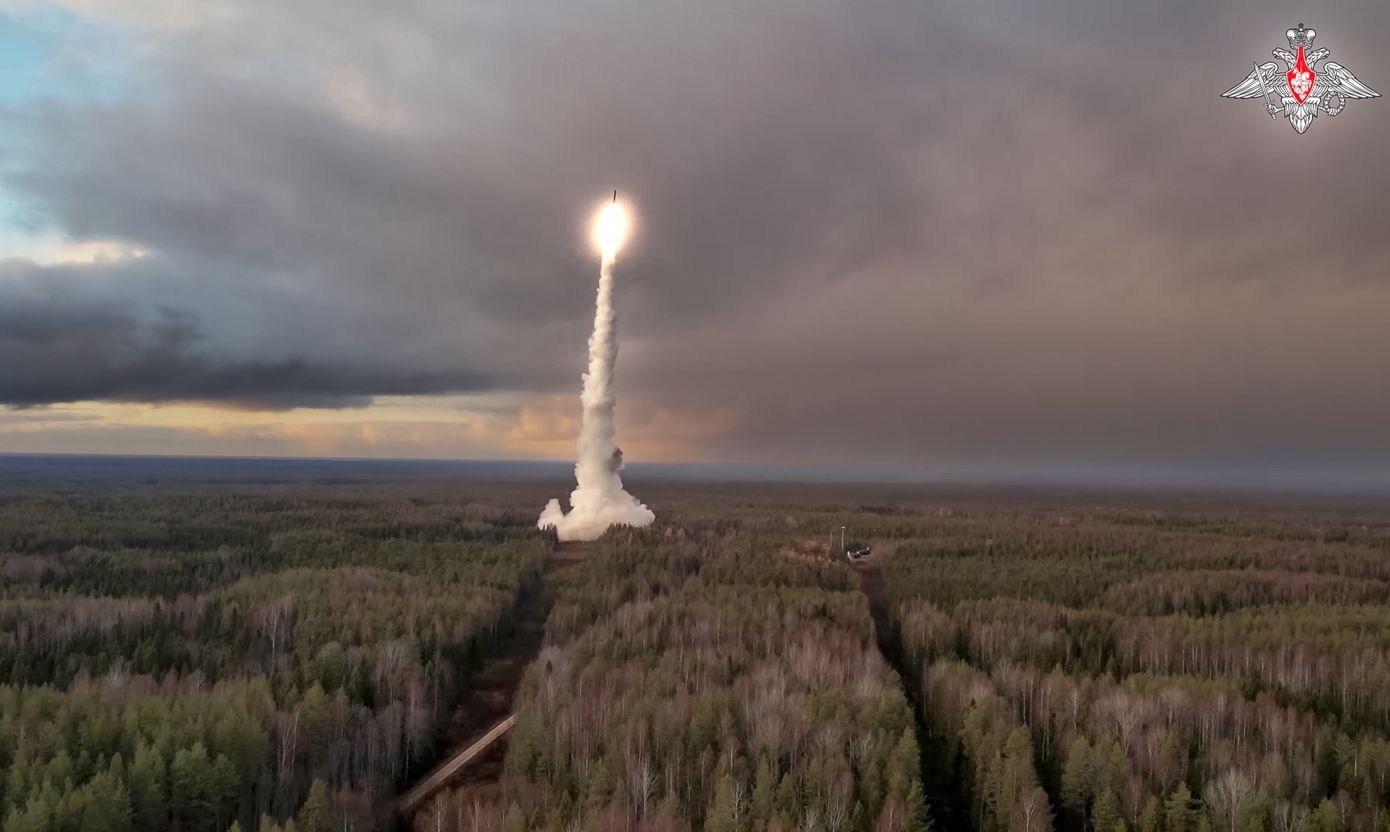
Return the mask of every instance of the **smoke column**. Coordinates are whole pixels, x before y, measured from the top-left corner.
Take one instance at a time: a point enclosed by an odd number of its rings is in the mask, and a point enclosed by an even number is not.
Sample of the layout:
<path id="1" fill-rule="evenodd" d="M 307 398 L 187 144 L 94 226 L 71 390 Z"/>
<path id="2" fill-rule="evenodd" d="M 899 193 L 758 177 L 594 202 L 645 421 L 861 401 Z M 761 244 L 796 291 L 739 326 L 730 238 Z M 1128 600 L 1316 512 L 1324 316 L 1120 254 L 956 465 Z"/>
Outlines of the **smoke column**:
<path id="1" fill-rule="evenodd" d="M 589 355 L 588 371 L 583 376 L 581 429 L 577 444 L 576 487 L 570 497 L 571 512 L 565 514 L 558 499 L 551 499 L 537 521 L 540 528 L 555 528 L 561 541 L 593 541 L 612 525 L 649 526 L 655 519 L 653 512 L 625 491 L 619 472 L 622 467 L 622 454 L 615 444 L 613 377 L 617 354 L 613 297 L 613 268 L 626 226 L 626 219 L 619 204 L 605 205 L 596 229 L 602 257 L 593 331 L 588 343 Z"/>

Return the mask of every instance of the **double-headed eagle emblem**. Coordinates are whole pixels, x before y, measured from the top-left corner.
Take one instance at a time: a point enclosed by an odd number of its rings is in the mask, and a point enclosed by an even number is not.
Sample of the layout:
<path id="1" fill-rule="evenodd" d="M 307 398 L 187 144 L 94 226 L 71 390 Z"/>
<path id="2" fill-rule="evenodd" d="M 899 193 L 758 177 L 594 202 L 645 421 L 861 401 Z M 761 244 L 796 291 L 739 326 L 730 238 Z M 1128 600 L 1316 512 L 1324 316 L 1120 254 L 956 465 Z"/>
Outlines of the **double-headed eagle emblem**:
<path id="1" fill-rule="evenodd" d="M 1239 99 L 1264 98 L 1268 112 L 1273 118 L 1285 117 L 1298 134 L 1306 132 L 1320 111 L 1334 117 L 1344 111 L 1348 99 L 1366 99 L 1380 97 L 1379 93 L 1367 86 L 1341 64 L 1328 60 L 1319 67 L 1318 63 L 1330 57 L 1332 50 L 1325 48 L 1312 49 L 1316 31 L 1301 24 L 1286 32 L 1290 50 L 1277 47 L 1270 51 L 1273 56 L 1282 60 L 1289 68 L 1280 75 L 1274 62 L 1257 64 L 1244 81 L 1224 93 L 1223 97 Z"/>

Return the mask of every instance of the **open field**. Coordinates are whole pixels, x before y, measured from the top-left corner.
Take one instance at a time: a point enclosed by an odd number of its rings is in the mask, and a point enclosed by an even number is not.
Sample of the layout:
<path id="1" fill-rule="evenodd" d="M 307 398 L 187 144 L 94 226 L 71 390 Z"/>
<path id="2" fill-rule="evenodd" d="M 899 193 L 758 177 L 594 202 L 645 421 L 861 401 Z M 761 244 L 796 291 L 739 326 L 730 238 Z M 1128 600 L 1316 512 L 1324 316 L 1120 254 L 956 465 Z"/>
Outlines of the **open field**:
<path id="1" fill-rule="evenodd" d="M 4 830 L 173 829 L 392 829 L 395 797 L 509 711 L 518 719 L 490 763 L 465 775 L 408 819 L 417 829 L 765 829 L 1194 830 L 1381 830 L 1390 821 L 1390 512 L 1371 498 L 766 484 L 633 481 L 633 489 L 658 513 L 655 527 L 560 551 L 532 525 L 541 504 L 564 486 L 543 476 L 499 478 L 507 469 L 348 463 L 67 461 L 0 459 L 0 758 Z M 835 556 L 840 526 L 876 551 L 856 567 Z"/>

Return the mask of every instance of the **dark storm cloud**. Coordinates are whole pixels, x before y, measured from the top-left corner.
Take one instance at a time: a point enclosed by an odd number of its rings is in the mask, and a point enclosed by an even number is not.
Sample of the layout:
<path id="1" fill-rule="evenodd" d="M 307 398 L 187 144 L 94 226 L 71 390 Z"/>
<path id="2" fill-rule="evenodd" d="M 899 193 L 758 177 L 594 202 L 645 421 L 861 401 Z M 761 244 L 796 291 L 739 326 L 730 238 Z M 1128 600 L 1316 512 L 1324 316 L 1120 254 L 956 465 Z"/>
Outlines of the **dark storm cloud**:
<path id="1" fill-rule="evenodd" d="M 650 404 L 738 409 L 741 426 L 709 450 L 728 457 L 965 464 L 993 460 L 1094 465 L 1373 461 L 1389 443 L 1390 245 L 1379 225 L 1390 177 L 1379 160 L 1390 137 L 1390 104 L 1360 101 L 1298 138 L 1255 104 L 1219 99 L 1306 11 L 1293 3 L 920 2 L 590 3 L 527 8 L 422 2 L 407 6 L 309 1 L 291 4 L 247 2 L 192 28 L 150 30 L 126 99 L 108 106 L 47 103 L 5 113 L 4 184 L 50 227 L 74 235 L 127 240 L 157 254 L 139 262 L 41 269 L 26 279 L 63 287 L 25 306 L 35 335 L 0 334 L 0 400 L 23 404 L 84 398 L 342 403 L 385 393 L 571 389 L 580 366 L 594 282 L 582 215 L 600 193 L 617 186 L 635 200 L 641 226 L 623 262 L 623 387 Z M 1378 46 L 1390 24 L 1383 5 L 1346 2 L 1318 7 L 1319 42 L 1373 86 L 1390 88 L 1390 63 Z M 135 32 L 160 21 L 136 2 L 120 9 Z"/>
<path id="2" fill-rule="evenodd" d="M 55 228 L 69 234 L 132 241 L 188 269 L 176 313 L 216 326 L 201 339 L 205 350 L 236 349 L 238 317 L 292 304 L 325 329 L 338 320 L 396 367 L 429 355 L 438 392 L 458 391 L 458 380 L 489 376 L 519 388 L 550 388 L 571 383 L 592 292 L 593 268 L 582 226 L 594 196 L 612 184 L 637 197 L 643 226 L 628 261 L 630 278 L 662 329 L 708 318 L 739 302 L 771 302 L 792 283 L 816 280 L 809 261 L 860 256 L 909 235 L 919 212 L 898 145 L 925 125 L 918 42 L 885 13 L 845 28 L 849 7 L 832 4 L 750 12 L 739 7 L 663 12 L 607 3 L 552 14 L 463 17 L 444 6 L 426 8 L 418 17 L 360 7 L 347 16 L 361 26 L 343 30 L 341 5 L 266 6 L 243 15 L 252 30 L 215 28 L 166 34 L 127 99 L 109 107 L 48 103 L 8 115 L 23 142 L 5 183 Z M 310 343 L 301 321 L 290 321 L 255 366 L 296 365 Z M 112 385 L 54 385 L 72 395 L 142 397 L 113 378 Z M 387 393 L 386 375 L 364 371 L 358 394 Z M 416 42 L 431 60 L 396 51 L 400 42 Z M 119 300 L 149 307 L 157 297 L 128 297 Z M 284 374 L 288 395 L 304 378 Z M 186 385 L 213 393 L 213 380 Z M 98 284 L 107 266 L 88 267 Z"/>
<path id="3" fill-rule="evenodd" d="M 432 373 L 368 362 L 345 363 L 299 356 L 272 358 L 205 350 L 207 338 L 193 313 L 157 304 L 145 311 L 119 300 L 92 301 L 62 290 L 63 269 L 42 270 L 20 260 L 0 261 L 0 366 L 0 401 L 17 406 L 95 399 L 154 402 L 208 400 L 240 406 L 273 409 L 301 405 L 333 407 L 365 405 L 368 394 L 413 394 L 446 388 L 465 390 L 489 389 L 480 377 L 442 371 Z"/>

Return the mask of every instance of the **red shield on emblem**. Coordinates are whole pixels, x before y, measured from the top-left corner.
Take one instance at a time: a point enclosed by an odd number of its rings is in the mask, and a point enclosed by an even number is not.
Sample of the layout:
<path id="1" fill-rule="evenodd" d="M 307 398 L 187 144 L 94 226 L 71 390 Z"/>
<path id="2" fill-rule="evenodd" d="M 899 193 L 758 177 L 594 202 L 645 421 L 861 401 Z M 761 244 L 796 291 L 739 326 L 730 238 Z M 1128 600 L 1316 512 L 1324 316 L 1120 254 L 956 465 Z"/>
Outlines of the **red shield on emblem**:
<path id="1" fill-rule="evenodd" d="M 1303 103 L 1309 96 L 1316 80 L 1316 73 L 1307 64 L 1305 60 L 1304 47 L 1299 45 L 1295 66 L 1286 73 L 1287 83 L 1292 95 L 1299 104 Z"/>

